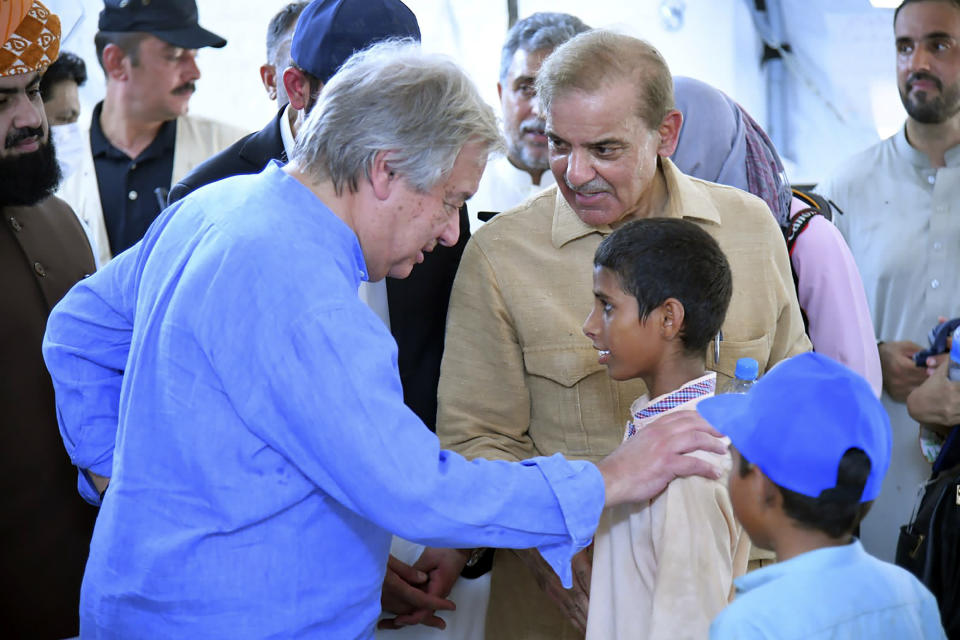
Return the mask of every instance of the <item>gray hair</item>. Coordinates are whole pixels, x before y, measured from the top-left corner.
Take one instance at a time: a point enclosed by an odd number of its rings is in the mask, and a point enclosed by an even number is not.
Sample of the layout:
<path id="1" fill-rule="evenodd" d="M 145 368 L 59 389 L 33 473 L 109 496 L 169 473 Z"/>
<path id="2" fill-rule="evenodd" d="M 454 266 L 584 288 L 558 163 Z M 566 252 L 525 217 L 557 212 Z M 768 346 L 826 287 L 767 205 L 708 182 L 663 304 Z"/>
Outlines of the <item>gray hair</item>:
<path id="1" fill-rule="evenodd" d="M 546 49 L 554 49 L 578 34 L 591 29 L 578 18 L 569 14 L 553 12 L 538 12 L 518 21 L 508 32 L 506 41 L 502 48 L 499 80 L 502 84 L 505 81 L 515 54 L 518 49 L 530 52 Z"/>
<path id="2" fill-rule="evenodd" d="M 384 151 L 392 152 L 391 166 L 415 189 L 427 192 L 449 174 L 462 147 L 469 141 L 478 141 L 490 151 L 504 149 L 494 111 L 480 96 L 475 86 L 452 60 L 440 55 L 423 52 L 416 41 L 394 39 L 379 43 L 351 56 L 323 88 L 297 139 L 291 158 L 304 173 L 317 182 L 330 181 L 339 195 L 345 187 L 356 193 L 361 178 L 368 179 L 377 153 Z"/>
<path id="3" fill-rule="evenodd" d="M 267 63 L 277 66 L 281 58 L 285 63 L 289 58 L 290 44 L 299 16 L 309 3 L 304 1 L 298 1 L 289 3 L 279 10 L 270 20 L 266 35 L 266 45 Z"/>
<path id="4" fill-rule="evenodd" d="M 636 90 L 636 113 L 651 130 L 657 129 L 666 115 L 674 108 L 673 81 L 667 64 L 657 49 L 647 42 L 630 36 L 598 29 L 577 36 L 558 48 L 545 59 L 537 76 L 536 85 L 540 112 L 548 117 L 555 98 L 575 90 L 592 94 L 616 82 L 631 82 Z"/>

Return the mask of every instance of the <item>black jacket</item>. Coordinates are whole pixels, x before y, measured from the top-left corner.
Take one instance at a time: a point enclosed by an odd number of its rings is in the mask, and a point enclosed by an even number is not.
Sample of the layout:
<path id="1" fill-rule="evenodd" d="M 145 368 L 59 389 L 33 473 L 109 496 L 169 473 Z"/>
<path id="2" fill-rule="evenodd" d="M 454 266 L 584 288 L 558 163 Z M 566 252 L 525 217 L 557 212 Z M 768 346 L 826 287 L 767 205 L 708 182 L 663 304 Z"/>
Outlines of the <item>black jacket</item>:
<path id="1" fill-rule="evenodd" d="M 387 278 L 387 292 L 391 331 L 398 345 L 398 363 L 405 402 L 431 429 L 435 429 L 437 405 L 437 390 L 444 340 L 446 317 L 452 284 L 466 243 L 470 234 L 466 206 L 460 209 L 460 236 L 457 244 L 452 247 L 437 246 L 432 252 L 425 254 L 424 262 L 415 266 L 410 276 L 404 279 Z M 199 165 L 170 190 L 168 205 L 207 184 L 235 175 L 259 173 L 272 158 L 287 162 L 280 131 L 280 118 L 286 115 L 282 108 L 273 121 L 260 131 L 242 138 L 231 146 Z"/>

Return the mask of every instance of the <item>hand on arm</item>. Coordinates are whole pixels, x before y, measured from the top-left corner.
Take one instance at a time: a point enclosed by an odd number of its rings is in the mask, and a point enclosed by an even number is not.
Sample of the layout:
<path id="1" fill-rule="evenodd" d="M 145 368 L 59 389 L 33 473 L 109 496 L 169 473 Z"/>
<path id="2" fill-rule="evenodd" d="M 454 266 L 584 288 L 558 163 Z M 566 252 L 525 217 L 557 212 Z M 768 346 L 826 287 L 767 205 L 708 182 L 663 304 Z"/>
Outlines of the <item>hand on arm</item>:
<path id="1" fill-rule="evenodd" d="M 606 495 L 605 506 L 648 500 L 659 494 L 674 478 L 697 475 L 716 480 L 721 474 L 720 470 L 705 460 L 684 454 L 698 449 L 719 454 L 726 452 L 727 447 L 717 432 L 696 411 L 680 411 L 664 416 L 630 438 L 597 465 L 604 479 Z"/>
<path id="2" fill-rule="evenodd" d="M 574 626 L 585 634 L 589 602 L 590 579 L 592 570 L 592 564 L 589 549 L 584 549 L 573 556 L 572 561 L 574 580 L 573 588 L 565 589 L 557 575 L 536 549 L 523 549 L 514 551 L 534 577 L 538 585 L 559 608 Z"/>
<path id="3" fill-rule="evenodd" d="M 883 388 L 893 399 L 899 402 L 904 402 L 911 391 L 924 382 L 927 376 L 925 368 L 915 366 L 913 359 L 913 354 L 923 349 L 911 341 L 897 341 L 895 342 L 883 342 L 878 345 L 883 381 Z"/>
<path id="4" fill-rule="evenodd" d="M 383 619 L 378 624 L 379 629 L 397 629 L 416 624 L 421 624 L 441 629 L 446 628 L 443 619 L 435 615 L 436 610 L 455 610 L 455 604 L 446 598 L 467 559 L 466 554 L 460 550 L 427 548 L 412 567 L 390 555 L 381 598 L 381 606 L 385 612 L 397 614 L 395 618 Z"/>

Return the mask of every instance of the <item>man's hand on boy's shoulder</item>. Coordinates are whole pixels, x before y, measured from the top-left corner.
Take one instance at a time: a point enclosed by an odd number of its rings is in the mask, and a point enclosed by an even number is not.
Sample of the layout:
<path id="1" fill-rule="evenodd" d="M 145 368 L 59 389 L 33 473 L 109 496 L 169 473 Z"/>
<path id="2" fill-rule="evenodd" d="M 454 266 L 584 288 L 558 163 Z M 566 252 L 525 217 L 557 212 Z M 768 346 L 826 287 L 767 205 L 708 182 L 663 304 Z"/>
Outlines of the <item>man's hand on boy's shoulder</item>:
<path id="1" fill-rule="evenodd" d="M 695 450 L 701 450 L 721 454 L 727 452 L 727 447 L 720 434 L 703 419 L 695 410 L 685 410 L 665 415 L 630 437 L 613 452 L 597 464 L 604 478 L 606 492 L 605 506 L 643 501 L 651 499 L 663 491 L 672 479 L 696 475 L 718 480 L 722 471 L 708 462 L 697 457 L 682 455 Z"/>

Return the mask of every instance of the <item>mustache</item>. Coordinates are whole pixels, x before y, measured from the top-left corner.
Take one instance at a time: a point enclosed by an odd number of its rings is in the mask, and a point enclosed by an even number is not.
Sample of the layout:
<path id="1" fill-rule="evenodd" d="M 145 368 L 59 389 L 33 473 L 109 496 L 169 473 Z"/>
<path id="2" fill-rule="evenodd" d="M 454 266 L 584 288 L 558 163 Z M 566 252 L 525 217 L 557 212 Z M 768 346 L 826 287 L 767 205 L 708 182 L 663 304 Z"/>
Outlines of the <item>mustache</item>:
<path id="1" fill-rule="evenodd" d="M 939 78 L 930 73 L 922 71 L 918 71 L 908 76 L 907 85 L 909 90 L 915 82 L 919 80 L 925 80 L 933 82 L 938 90 L 942 90 L 942 83 Z"/>
<path id="2" fill-rule="evenodd" d="M 564 176 L 564 181 L 567 187 L 572 190 L 583 194 L 612 193 L 612 188 L 606 180 L 598 176 L 581 185 L 573 185 L 568 178 Z"/>
<path id="3" fill-rule="evenodd" d="M 192 93 L 196 91 L 196 86 L 194 82 L 187 82 L 171 91 L 175 95 L 181 95 L 187 93 Z"/>
<path id="4" fill-rule="evenodd" d="M 545 121 L 539 118 L 533 117 L 535 118 L 528 118 L 522 122 L 520 128 L 521 134 L 534 133 L 540 135 L 545 135 Z"/>
<path id="5" fill-rule="evenodd" d="M 38 127 L 24 127 L 22 128 L 14 129 L 7 134 L 5 141 L 5 148 L 9 149 L 20 142 L 29 138 L 35 137 L 42 140 L 44 134 L 42 128 Z"/>

